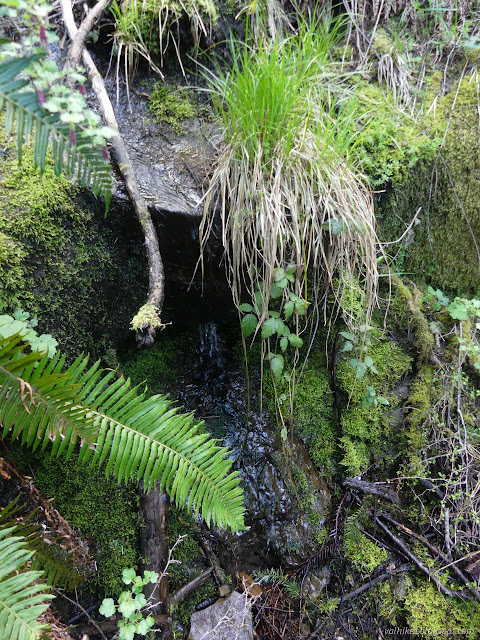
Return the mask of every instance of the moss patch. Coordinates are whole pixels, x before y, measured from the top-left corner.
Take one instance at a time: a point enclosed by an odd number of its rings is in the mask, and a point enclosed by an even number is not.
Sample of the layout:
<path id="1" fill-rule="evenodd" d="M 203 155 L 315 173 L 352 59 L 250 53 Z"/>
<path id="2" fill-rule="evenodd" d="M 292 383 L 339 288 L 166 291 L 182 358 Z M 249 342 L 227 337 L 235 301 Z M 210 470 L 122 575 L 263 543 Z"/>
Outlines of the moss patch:
<path id="1" fill-rule="evenodd" d="M 436 102 L 436 115 L 431 124 L 441 131 L 447 124 L 448 130 L 442 152 L 442 156 L 434 166 L 430 166 L 411 174 L 405 186 L 391 195 L 383 210 L 380 231 L 382 237 L 391 240 L 399 237 L 419 207 L 423 208 L 420 218 L 420 224 L 415 227 L 404 246 L 402 268 L 417 280 L 438 286 L 445 291 L 473 294 L 480 286 L 480 265 L 477 246 L 480 235 L 480 184 L 478 180 L 480 169 L 480 144 L 477 83 L 466 78 L 448 94 Z"/>
<path id="2" fill-rule="evenodd" d="M 405 599 L 405 607 L 407 614 L 408 626 L 413 629 L 428 629 L 430 633 L 419 637 L 429 637 L 433 634 L 462 633 L 462 630 L 471 629 L 470 637 L 477 637 L 480 632 L 480 609 L 477 603 L 462 601 L 458 599 L 448 598 L 441 594 L 434 585 L 421 580 L 416 588 L 409 590 Z"/>
<path id="3" fill-rule="evenodd" d="M 341 417 L 343 434 L 341 444 L 345 454 L 341 463 L 349 475 L 356 475 L 370 466 L 372 457 L 383 464 L 388 460 L 387 452 L 395 435 L 391 429 L 389 412 L 398 404 L 398 400 L 392 392 L 393 388 L 406 374 L 410 368 L 411 358 L 394 342 L 385 338 L 379 329 L 373 329 L 368 352 L 378 373 L 368 370 L 362 380 L 356 379 L 356 370 L 349 363 L 347 358 L 338 364 L 337 374 L 341 389 L 345 395 Z M 368 408 L 362 406 L 362 397 L 366 394 L 368 387 L 373 387 L 377 395 L 388 399 L 390 406 L 372 405 Z"/>
<path id="4" fill-rule="evenodd" d="M 49 153 L 44 175 L 33 169 L 33 153 L 30 147 L 25 147 L 22 165 L 18 166 L 16 142 L 6 138 L 4 130 L 0 128 L 0 265 L 0 312 L 10 312 L 20 306 L 39 320 L 43 331 L 53 334 L 58 340 L 62 350 L 73 356 L 85 350 L 100 356 L 123 333 L 128 333 L 128 324 L 141 299 L 146 273 L 141 234 L 124 227 L 123 214 L 111 212 L 105 222 L 101 205 L 92 198 L 88 201 L 67 179 L 55 177 Z"/>
<path id="5" fill-rule="evenodd" d="M 182 124 L 184 121 L 194 117 L 197 112 L 197 107 L 191 91 L 179 89 L 159 83 L 155 84 L 151 94 L 149 106 L 151 110 L 155 115 L 158 122 L 170 124 L 177 135 L 181 135 L 185 132 Z"/>
<path id="6" fill-rule="evenodd" d="M 138 536 L 140 525 L 138 491 L 132 486 L 119 486 L 111 478 L 106 478 L 103 472 L 93 467 L 80 465 L 75 457 L 66 462 L 44 457 L 38 459 L 34 465 L 34 476 L 36 485 L 46 499 L 55 498 L 54 505 L 69 522 L 89 544 L 90 549 L 97 561 L 98 570 L 96 575 L 89 581 L 88 586 L 98 589 L 100 595 L 118 596 L 124 587 L 121 577 L 123 569 L 131 567 L 137 568 L 139 563 Z"/>

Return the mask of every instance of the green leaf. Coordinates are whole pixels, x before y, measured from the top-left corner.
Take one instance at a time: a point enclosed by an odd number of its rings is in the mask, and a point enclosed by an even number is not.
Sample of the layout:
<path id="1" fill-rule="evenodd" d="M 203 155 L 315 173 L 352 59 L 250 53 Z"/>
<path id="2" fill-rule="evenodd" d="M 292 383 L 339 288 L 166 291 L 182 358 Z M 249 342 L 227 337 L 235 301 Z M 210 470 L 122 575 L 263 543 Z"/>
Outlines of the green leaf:
<path id="1" fill-rule="evenodd" d="M 256 306 L 260 315 L 263 311 L 263 299 L 261 291 L 257 289 L 254 294 L 255 302 Z"/>
<path id="2" fill-rule="evenodd" d="M 270 291 L 270 298 L 273 299 L 277 299 L 283 295 L 283 288 L 276 283 L 274 283 L 271 288 Z"/>
<path id="3" fill-rule="evenodd" d="M 118 610 L 122 615 L 123 617 L 128 618 L 131 614 L 135 612 L 137 608 L 136 603 L 133 599 L 130 592 L 124 592 L 121 594 L 128 593 L 128 597 L 122 598 L 121 596 L 119 599 L 119 603 Z"/>
<path id="4" fill-rule="evenodd" d="M 289 340 L 291 345 L 296 348 L 300 348 L 303 344 L 303 340 L 297 335 L 292 333 L 288 336 L 288 340 Z"/>
<path id="5" fill-rule="evenodd" d="M 255 332 L 258 324 L 258 318 L 253 314 L 248 314 L 242 318 L 241 325 L 241 329 L 243 337 L 247 338 Z"/>
<path id="6" fill-rule="evenodd" d="M 466 306 L 459 300 L 455 300 L 449 305 L 448 310 L 449 313 L 452 318 L 457 320 L 464 321 L 468 320 L 468 312 Z"/>
<path id="7" fill-rule="evenodd" d="M 365 365 L 369 368 L 373 366 L 373 361 L 372 359 L 368 354 L 365 358 Z"/>
<path id="8" fill-rule="evenodd" d="M 248 313 L 253 312 L 254 310 L 253 306 L 247 303 L 242 303 L 239 307 L 240 311 Z"/>
<path id="9" fill-rule="evenodd" d="M 101 149 L 95 145 L 93 139 L 77 127 L 75 131 L 77 141 L 73 147 L 70 141 L 70 124 L 62 122 L 62 113 L 51 113 L 40 106 L 36 92 L 28 88 L 27 80 L 19 79 L 21 72 L 44 55 L 44 52 L 30 56 L 5 60 L 0 63 L 0 105 L 7 110 L 5 124 L 8 135 L 13 131 L 15 117 L 17 122 L 17 142 L 19 159 L 21 162 L 22 150 L 28 129 L 33 133 L 35 167 L 44 171 L 48 144 L 52 146 L 54 161 L 54 170 L 58 176 L 62 171 L 69 177 L 76 176 L 82 186 L 89 186 L 95 194 L 99 194 L 104 198 L 108 209 L 112 193 L 112 182 L 110 166 L 103 158 Z"/>
<path id="10" fill-rule="evenodd" d="M 0 437 L 22 438 L 23 442 L 34 449 L 51 447 L 52 455 L 68 457 L 80 443 L 80 463 L 90 462 L 100 465 L 105 464 L 105 472 L 114 476 L 118 482 L 143 480 L 148 491 L 158 482 L 159 490 L 166 490 L 176 504 L 193 508 L 206 522 L 220 527 L 229 526 L 236 531 L 244 528 L 243 514 L 244 509 L 238 474 L 230 471 L 232 465 L 228 449 L 221 447 L 205 433 L 199 431 L 200 427 L 191 414 L 182 415 L 162 396 L 146 397 L 123 378 L 115 378 L 115 372 L 102 373 L 97 364 L 88 368 L 86 359 L 80 358 L 63 372 L 63 360 L 59 352 L 52 359 L 37 353 L 24 353 L 27 347 L 18 336 L 0 340 Z"/>
<path id="11" fill-rule="evenodd" d="M 119 635 L 119 639 L 122 640 L 134 640 L 135 631 L 136 629 L 136 625 L 130 623 L 120 628 Z"/>
<path id="12" fill-rule="evenodd" d="M 262 339 L 268 338 L 275 334 L 277 330 L 278 318 L 270 318 L 266 320 L 262 326 L 261 335 Z"/>
<path id="13" fill-rule="evenodd" d="M 135 632 L 140 635 L 147 635 L 147 634 L 153 625 L 154 621 L 153 617 L 149 616 L 148 618 L 143 619 L 139 622 L 136 625 Z"/>
<path id="14" fill-rule="evenodd" d="M 292 315 L 295 309 L 295 305 L 294 302 L 290 301 L 285 304 L 284 309 L 284 315 L 285 319 L 289 319 Z"/>
<path id="15" fill-rule="evenodd" d="M 339 332 L 339 334 L 347 340 L 352 342 L 356 342 L 357 338 L 355 335 L 349 332 L 343 331 Z"/>
<path id="16" fill-rule="evenodd" d="M 288 346 L 289 342 L 287 337 L 282 337 L 280 341 L 280 347 L 283 353 L 284 352 L 285 352 Z"/>
<path id="17" fill-rule="evenodd" d="M 132 568 L 127 568 L 123 570 L 122 575 L 122 580 L 126 585 L 131 584 L 135 580 L 137 576 L 135 570 Z"/>
<path id="18" fill-rule="evenodd" d="M 344 352 L 348 352 L 353 350 L 353 346 L 352 342 L 348 341 L 344 344 L 344 345 L 341 351 Z"/>
<path id="19" fill-rule="evenodd" d="M 356 377 L 358 380 L 362 380 L 366 372 L 367 368 L 365 364 L 361 362 L 357 365 L 356 370 Z"/>
<path id="20" fill-rule="evenodd" d="M 112 598 L 105 598 L 102 603 L 102 604 L 99 609 L 99 612 L 104 616 L 108 618 L 114 615 L 116 611 L 116 609 L 114 601 Z"/>
<path id="21" fill-rule="evenodd" d="M 285 271 L 281 268 L 277 268 L 274 273 L 274 281 L 277 283 L 285 279 Z"/>
<path id="22" fill-rule="evenodd" d="M 348 232 L 349 228 L 347 224 L 342 220 L 338 220 L 333 218 L 322 224 L 323 228 L 330 232 L 333 235 L 338 235 L 344 232 Z"/>
<path id="23" fill-rule="evenodd" d="M 284 359 L 282 355 L 276 354 L 270 361 L 270 367 L 275 379 L 278 380 L 281 376 L 283 372 L 284 368 Z"/>
<path id="24" fill-rule="evenodd" d="M 47 631 L 50 627 L 37 621 L 38 617 L 48 608 L 52 595 L 45 593 L 46 585 L 40 583 L 42 572 L 25 570 L 25 564 L 33 557 L 33 552 L 28 550 L 25 539 L 13 535 L 15 527 L 0 530 L 0 640 L 33 640 L 41 636 L 43 631 Z"/>
<path id="25" fill-rule="evenodd" d="M 386 405 L 390 405 L 389 401 L 385 398 L 381 396 L 377 396 L 377 401 L 379 404 Z"/>
<path id="26" fill-rule="evenodd" d="M 145 596 L 143 593 L 139 593 L 141 594 L 136 595 L 134 600 L 138 609 L 140 609 L 146 606 L 147 605 L 147 601 Z"/>

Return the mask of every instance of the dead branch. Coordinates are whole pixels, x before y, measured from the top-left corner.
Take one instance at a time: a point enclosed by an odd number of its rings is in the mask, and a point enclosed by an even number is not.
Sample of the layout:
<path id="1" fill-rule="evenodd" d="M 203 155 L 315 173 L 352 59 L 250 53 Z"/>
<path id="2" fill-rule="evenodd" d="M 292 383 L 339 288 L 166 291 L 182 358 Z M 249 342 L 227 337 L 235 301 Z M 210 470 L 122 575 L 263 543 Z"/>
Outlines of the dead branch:
<path id="1" fill-rule="evenodd" d="M 100 20 L 110 0 L 99 0 L 95 6 L 89 11 L 80 25 L 67 54 L 65 63 L 65 67 L 75 68 L 79 65 L 86 39 L 96 21 Z"/>
<path id="2" fill-rule="evenodd" d="M 341 598 L 343 602 L 354 599 L 355 598 L 378 583 L 394 575 L 408 571 L 411 567 L 410 563 L 406 563 L 395 569 L 389 572 L 386 572 L 381 574 L 375 578 L 370 580 L 366 583 L 360 587 L 350 592 Z"/>
<path id="3" fill-rule="evenodd" d="M 429 568 L 416 556 L 415 556 L 406 543 L 392 533 L 384 523 L 380 520 L 378 516 L 374 515 L 373 518 L 375 522 L 387 535 L 420 570 L 428 576 L 430 580 L 434 583 L 442 594 L 448 597 L 459 597 L 465 599 L 471 599 L 462 591 L 454 591 L 445 586 Z"/>
<path id="4" fill-rule="evenodd" d="M 199 525 L 194 531 L 194 534 L 208 559 L 208 560 L 212 567 L 213 574 L 219 588 L 219 594 L 222 598 L 230 592 L 230 588 L 226 589 L 227 585 L 227 580 L 226 575 L 220 565 L 218 560 L 206 535 L 201 530 Z"/>
<path id="5" fill-rule="evenodd" d="M 373 495 L 382 498 L 386 499 L 398 506 L 399 506 L 400 502 L 397 494 L 391 485 L 384 483 L 373 484 L 356 478 L 347 478 L 343 483 L 344 486 L 358 490 L 365 494 Z"/>
<path id="6" fill-rule="evenodd" d="M 448 565 L 460 580 L 466 586 L 477 601 L 480 602 L 480 592 L 472 586 L 472 582 L 461 570 L 456 564 L 451 562 L 447 555 L 433 545 L 428 539 L 412 530 L 408 527 L 398 522 L 389 514 L 385 513 L 381 513 L 380 516 L 410 536 L 418 540 L 430 550 L 433 555 L 439 558 Z"/>
<path id="7" fill-rule="evenodd" d="M 206 582 L 212 573 L 213 567 L 209 567 L 209 568 L 196 576 L 188 583 L 180 588 L 179 590 L 170 597 L 170 604 L 177 604 L 180 602 L 197 588 Z"/>
<path id="8" fill-rule="evenodd" d="M 137 180 L 131 164 L 125 144 L 119 130 L 113 107 L 105 87 L 104 82 L 89 52 L 83 47 L 82 58 L 100 107 L 106 125 L 118 132 L 111 140 L 112 149 L 116 162 L 125 184 L 127 191 L 144 234 L 146 250 L 149 268 L 149 287 L 146 305 L 155 310 L 156 319 L 146 321 L 137 335 L 138 346 L 151 346 L 154 341 L 156 330 L 155 324 L 161 326 L 160 319 L 164 298 L 164 269 L 157 234 L 146 202 L 141 194 Z M 63 20 L 70 38 L 74 43 L 78 32 L 72 11 L 71 0 L 61 0 Z M 100 12 L 94 17 L 100 17 Z"/>

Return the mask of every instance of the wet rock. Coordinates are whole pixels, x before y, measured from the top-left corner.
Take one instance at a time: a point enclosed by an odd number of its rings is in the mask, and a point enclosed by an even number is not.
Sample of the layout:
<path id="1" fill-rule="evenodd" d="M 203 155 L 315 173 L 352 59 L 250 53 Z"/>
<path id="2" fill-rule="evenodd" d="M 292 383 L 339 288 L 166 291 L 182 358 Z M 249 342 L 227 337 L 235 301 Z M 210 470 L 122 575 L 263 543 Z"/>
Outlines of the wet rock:
<path id="1" fill-rule="evenodd" d="M 201 611 L 194 613 L 191 618 L 191 629 L 187 640 L 253 640 L 253 635 L 251 606 L 248 597 L 235 591 L 226 598 L 219 599 L 216 603 Z"/>
<path id="2" fill-rule="evenodd" d="M 144 80 L 139 74 L 130 86 L 128 96 L 124 86 L 120 84 L 117 101 L 117 89 L 115 80 L 110 76 L 106 81 L 106 86 L 113 104 L 120 132 L 123 137 L 129 156 L 143 196 L 150 208 L 174 214 L 201 216 L 202 183 L 211 169 L 216 151 L 210 141 L 218 134 L 216 125 L 192 118 L 183 123 L 186 134 L 179 136 L 167 130 L 155 121 L 155 117 L 149 108 L 148 90 L 144 85 Z M 116 197 L 122 197 L 121 185 Z"/>
<path id="3" fill-rule="evenodd" d="M 325 590 L 330 578 L 330 568 L 326 566 L 320 569 L 314 570 L 307 574 L 301 584 L 301 592 L 303 597 L 308 596 L 313 599 L 317 599 L 325 594 Z"/>

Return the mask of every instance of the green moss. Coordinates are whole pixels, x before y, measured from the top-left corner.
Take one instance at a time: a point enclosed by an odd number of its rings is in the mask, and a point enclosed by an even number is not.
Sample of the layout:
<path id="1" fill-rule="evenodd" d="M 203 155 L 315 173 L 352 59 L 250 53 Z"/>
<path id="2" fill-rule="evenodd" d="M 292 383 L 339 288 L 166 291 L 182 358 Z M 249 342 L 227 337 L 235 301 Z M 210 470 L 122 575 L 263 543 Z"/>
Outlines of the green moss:
<path id="1" fill-rule="evenodd" d="M 368 177 L 373 186 L 381 186 L 387 183 L 397 184 L 402 183 L 407 179 L 410 169 L 419 163 L 431 160 L 435 157 L 441 138 L 432 138 L 425 130 L 404 111 L 400 110 L 397 103 L 391 94 L 386 95 L 378 85 L 362 81 L 356 81 L 352 99 L 344 106 L 352 110 L 357 128 L 363 129 L 362 134 L 356 138 L 356 145 L 352 151 L 354 161 Z"/>
<path id="2" fill-rule="evenodd" d="M 178 136 L 184 133 L 182 122 L 195 116 L 197 112 L 197 108 L 191 91 L 179 89 L 167 86 L 160 82 L 155 84 L 150 97 L 149 107 L 155 115 L 158 122 L 170 124 Z"/>
<path id="3" fill-rule="evenodd" d="M 424 629 L 430 632 L 419 637 L 429 638 L 432 634 L 461 633 L 461 630 L 472 629 L 471 637 L 479 636 L 480 630 L 480 608 L 477 603 L 451 598 L 447 598 L 432 584 L 421 580 L 418 587 L 410 589 L 405 599 L 405 608 L 407 615 L 408 626 L 412 629 Z"/>
<path id="4" fill-rule="evenodd" d="M 177 376 L 181 371 L 181 363 L 178 355 L 199 348 L 194 341 L 193 333 L 183 334 L 177 334 L 168 326 L 160 335 L 151 348 L 140 350 L 133 348 L 121 355 L 121 367 L 125 377 L 130 377 L 134 385 L 141 384 L 146 382 L 151 393 L 163 393 L 171 382 L 175 380 Z"/>
<path id="5" fill-rule="evenodd" d="M 381 548 L 356 528 L 354 528 L 355 533 L 345 536 L 345 541 L 344 546 L 345 556 L 364 574 L 370 575 L 374 570 L 378 566 L 387 560 L 388 555 L 385 549 Z"/>
<path id="6" fill-rule="evenodd" d="M 423 281 L 448 292 L 457 292 L 461 294 L 473 294 L 480 285 L 480 273 L 477 243 L 480 236 L 480 184 L 477 178 L 480 171 L 480 143 L 478 105 L 478 87 L 475 79 L 465 78 L 460 84 L 453 87 L 449 94 L 437 99 L 431 126 L 441 132 L 447 127 L 447 132 L 442 150 L 442 156 L 435 166 L 426 167 L 411 174 L 404 188 L 396 190 L 384 203 L 380 233 L 382 238 L 392 240 L 399 237 L 417 210 L 421 206 L 420 223 L 413 230 L 404 246 L 402 268 L 418 281 Z"/>
<path id="7" fill-rule="evenodd" d="M 409 404 L 411 408 L 407 422 L 407 428 L 405 433 L 407 456 L 409 463 L 409 471 L 415 473 L 419 473 L 421 461 L 420 452 L 427 442 L 427 420 L 431 410 L 432 402 L 435 393 L 434 382 L 434 369 L 430 366 L 423 366 L 418 371 L 410 387 Z"/>
<path id="8" fill-rule="evenodd" d="M 46 499 L 54 498 L 53 504 L 88 543 L 97 563 L 98 570 L 96 574 L 88 583 L 88 587 L 97 589 L 100 595 L 118 596 L 124 587 L 121 577 L 123 569 L 131 567 L 137 568 L 139 563 L 138 536 L 140 525 L 138 492 L 133 486 L 119 486 L 111 478 L 106 478 L 103 472 L 93 467 L 80 465 L 73 455 L 70 460 L 59 464 L 58 460 L 42 457 L 33 462 L 35 484 Z"/>
<path id="9" fill-rule="evenodd" d="M 87 350 L 98 356 L 112 344 L 120 331 L 126 331 L 141 292 L 145 269 L 141 237 L 138 233 L 138 251 L 133 245 L 137 234 L 129 229 L 130 243 L 117 242 L 123 230 L 118 218 L 112 211 L 104 221 L 101 203 L 96 204 L 92 199 L 85 205 L 80 205 L 80 198 L 88 198 L 67 180 L 55 176 L 49 153 L 44 175 L 34 169 L 32 147 L 25 147 L 22 165 L 17 162 L 16 141 L 7 137 L 0 125 L 0 255 L 0 312 L 10 312 L 20 306 L 39 320 L 42 330 L 52 334 L 59 340 L 60 348 L 71 357 Z M 132 294 L 132 282 L 137 283 Z"/>
<path id="10" fill-rule="evenodd" d="M 404 284 L 397 275 L 392 278 L 392 288 L 393 296 L 390 307 L 390 319 L 395 322 L 402 331 L 412 331 L 414 336 L 414 341 L 417 353 L 418 359 L 421 363 L 429 362 L 434 346 L 434 337 L 430 329 L 429 323 L 421 309 L 421 305 L 422 297 L 420 291 L 413 285 L 411 290 Z"/>
<path id="11" fill-rule="evenodd" d="M 332 472 L 334 465 L 334 460 L 337 447 L 337 432 L 335 425 L 332 395 L 329 380 L 329 373 L 325 366 L 324 359 L 321 354 L 321 348 L 319 344 L 311 354 L 296 390 L 294 401 L 294 413 L 293 417 L 295 430 L 302 438 L 314 463 L 328 473 Z"/>
<path id="12" fill-rule="evenodd" d="M 350 475 L 356 475 L 369 466 L 372 456 L 384 462 L 387 460 L 386 451 L 390 448 L 391 438 L 398 436 L 391 430 L 389 414 L 399 401 L 391 392 L 393 388 L 406 374 L 410 368 L 411 359 L 395 342 L 385 339 L 379 329 L 373 329 L 367 353 L 371 357 L 378 374 L 368 370 L 362 380 L 356 379 L 356 369 L 349 365 L 349 356 L 340 362 L 337 368 L 337 376 L 340 387 L 347 399 L 343 404 L 341 415 L 342 431 L 341 446 L 344 452 L 341 463 Z M 376 405 L 365 408 L 362 404 L 362 397 L 366 394 L 368 387 L 373 387 L 377 395 L 388 399 L 390 406 Z"/>

